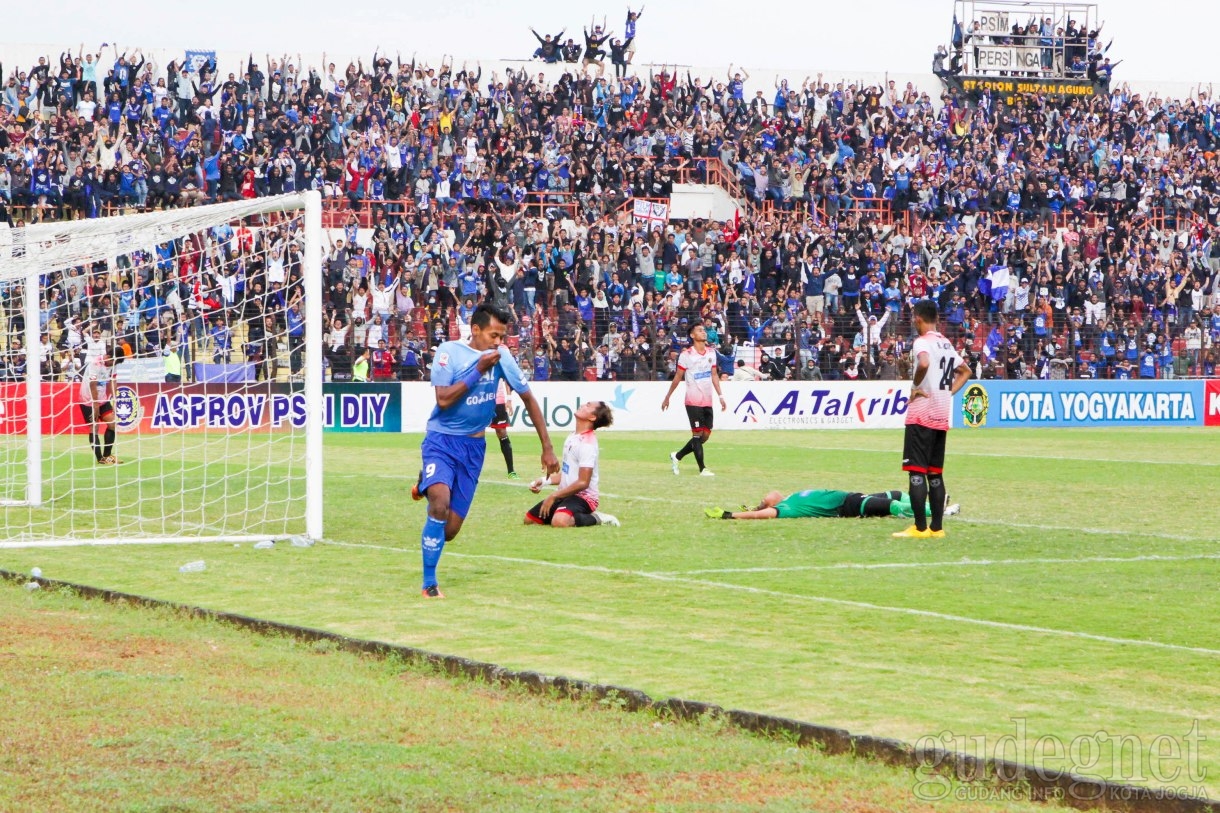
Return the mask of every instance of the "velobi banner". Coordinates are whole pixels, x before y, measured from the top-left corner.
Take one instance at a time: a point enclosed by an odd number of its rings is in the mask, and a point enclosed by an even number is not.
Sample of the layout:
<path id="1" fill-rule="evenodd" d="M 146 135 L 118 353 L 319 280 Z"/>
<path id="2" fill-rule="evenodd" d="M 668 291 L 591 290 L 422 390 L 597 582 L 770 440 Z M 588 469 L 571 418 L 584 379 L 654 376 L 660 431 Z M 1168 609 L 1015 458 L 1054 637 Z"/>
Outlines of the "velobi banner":
<path id="1" fill-rule="evenodd" d="M 1081 380 L 1043 381 L 969 381 L 955 397 L 954 425 L 969 428 L 1086 427 L 1139 426 L 1196 426 L 1213 425 L 1209 412 L 1205 413 L 1205 389 L 1210 393 L 1220 382 L 1196 380 L 1159 380 L 1095 381 Z M 1220 426 L 1220 400 L 1206 399 L 1216 410 L 1215 424 Z"/>
<path id="2" fill-rule="evenodd" d="M 174 431 L 283 431 L 304 426 L 306 419 L 305 395 L 299 388 L 283 384 L 258 384 L 245 386 L 207 385 L 185 385 L 121 383 L 113 386 L 112 398 L 118 431 L 128 433 L 154 433 Z M 324 426 L 327 431 L 358 432 L 402 432 L 401 384 L 324 384 Z M 77 405 L 79 384 L 52 383 L 43 385 L 43 434 L 88 433 Z M 0 384 L 0 434 L 18 435 L 26 432 L 25 388 L 23 384 Z"/>
<path id="3" fill-rule="evenodd" d="M 727 408 L 723 413 L 715 403 L 714 430 L 898 428 L 904 424 L 909 384 L 901 382 L 725 382 L 721 384 Z M 614 429 L 682 431 L 690 429 L 684 406 L 684 386 L 678 386 L 667 411 L 660 410 L 669 382 L 532 382 L 531 389 L 551 430 L 573 429 L 575 412 L 581 404 L 591 400 L 606 401 L 614 410 Z M 423 432 L 436 400 L 430 385 L 423 383 L 403 384 L 403 431 Z M 520 398 L 513 396 L 508 407 L 510 429 L 533 428 Z"/>

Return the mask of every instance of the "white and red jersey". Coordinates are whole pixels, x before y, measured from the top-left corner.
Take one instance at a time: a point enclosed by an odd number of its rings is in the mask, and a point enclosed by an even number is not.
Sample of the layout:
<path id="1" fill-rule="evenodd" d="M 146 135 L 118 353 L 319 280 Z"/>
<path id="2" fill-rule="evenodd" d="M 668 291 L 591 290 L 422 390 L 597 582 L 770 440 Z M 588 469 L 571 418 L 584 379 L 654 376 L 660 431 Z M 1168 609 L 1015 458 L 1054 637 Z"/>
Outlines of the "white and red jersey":
<path id="1" fill-rule="evenodd" d="M 907 407 L 906 425 L 915 424 L 938 430 L 948 430 L 953 400 L 952 387 L 956 370 L 962 363 L 962 359 L 949 340 L 938 332 L 930 331 L 914 340 L 911 352 L 912 364 L 917 367 L 921 355 L 928 355 L 928 370 L 919 385 L 913 385 L 913 389 L 924 393 L 928 397 L 912 398 Z"/>
<path id="2" fill-rule="evenodd" d="M 598 486 L 599 482 L 598 463 L 599 448 L 595 432 L 591 430 L 583 433 L 573 433 L 565 440 L 558 489 L 562 490 L 578 480 L 580 468 L 592 468 L 592 474 L 588 486 L 576 495 L 582 498 L 595 511 L 598 506 Z"/>
<path id="3" fill-rule="evenodd" d="M 507 384 L 501 379 L 496 391 L 496 405 L 505 405 L 507 401 Z"/>
<path id="4" fill-rule="evenodd" d="M 714 349 L 707 345 L 701 354 L 693 346 L 682 351 L 677 361 L 678 369 L 684 373 L 685 389 L 685 405 L 700 407 L 711 407 L 713 403 L 714 386 L 712 377 L 716 374 L 717 355 Z"/>
<path id="5" fill-rule="evenodd" d="M 90 385 L 94 381 L 97 385 L 97 402 L 104 402 L 109 400 L 109 386 L 111 379 L 111 371 L 108 365 L 102 360 L 96 358 L 86 364 L 79 391 L 81 404 L 92 405 L 94 400 Z"/>

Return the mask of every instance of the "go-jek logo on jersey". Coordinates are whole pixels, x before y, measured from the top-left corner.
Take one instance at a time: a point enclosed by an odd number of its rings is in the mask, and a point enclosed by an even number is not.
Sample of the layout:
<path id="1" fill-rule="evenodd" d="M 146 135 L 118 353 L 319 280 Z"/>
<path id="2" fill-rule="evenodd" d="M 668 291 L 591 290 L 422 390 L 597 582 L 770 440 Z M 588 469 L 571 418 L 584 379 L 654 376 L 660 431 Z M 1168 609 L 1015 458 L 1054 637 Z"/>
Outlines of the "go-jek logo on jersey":
<path id="1" fill-rule="evenodd" d="M 904 387 L 880 383 L 844 384 L 832 383 L 810 389 L 754 387 L 747 391 L 733 411 L 745 423 L 756 423 L 763 427 L 896 427 L 902 425 L 909 400 Z"/>
<path id="2" fill-rule="evenodd" d="M 143 412 L 138 395 L 132 387 L 125 385 L 120 385 L 115 389 L 114 400 L 114 405 L 117 428 L 121 431 L 130 431 L 138 428 Z"/>

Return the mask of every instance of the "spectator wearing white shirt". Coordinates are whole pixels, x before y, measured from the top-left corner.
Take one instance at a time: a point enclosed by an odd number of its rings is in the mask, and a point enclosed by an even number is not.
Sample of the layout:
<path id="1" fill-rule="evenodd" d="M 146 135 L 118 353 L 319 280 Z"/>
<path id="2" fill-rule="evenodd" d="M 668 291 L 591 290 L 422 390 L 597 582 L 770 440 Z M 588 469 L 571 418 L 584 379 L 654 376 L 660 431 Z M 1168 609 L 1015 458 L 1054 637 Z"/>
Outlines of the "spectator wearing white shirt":
<path id="1" fill-rule="evenodd" d="M 1097 292 L 1090 295 L 1089 301 L 1084 302 L 1084 321 L 1086 325 L 1095 326 L 1105 321 L 1106 317 L 1106 303 L 1099 299 Z"/>

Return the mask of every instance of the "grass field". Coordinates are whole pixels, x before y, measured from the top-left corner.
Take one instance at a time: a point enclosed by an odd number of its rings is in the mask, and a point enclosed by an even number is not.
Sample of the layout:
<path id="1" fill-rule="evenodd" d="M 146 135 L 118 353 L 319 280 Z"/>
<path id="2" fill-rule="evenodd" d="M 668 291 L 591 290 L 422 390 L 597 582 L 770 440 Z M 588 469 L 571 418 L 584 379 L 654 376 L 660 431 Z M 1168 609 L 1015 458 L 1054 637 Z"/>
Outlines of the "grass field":
<path id="1" fill-rule="evenodd" d="M 120 434 L 115 447 L 124 464 L 120 466 L 95 465 L 86 435 L 62 435 L 43 438 L 43 506 L 35 508 L 14 506 L 3 508 L 9 540 L 73 537 L 121 538 L 143 536 L 242 536 L 247 512 L 258 511 L 268 525 L 286 534 L 303 534 L 305 449 L 303 432 L 251 434 L 208 433 Z M 0 500 L 25 500 L 24 438 L 0 438 Z"/>
<path id="2" fill-rule="evenodd" d="M 0 567 L 18 571 L 40 566 L 45 576 L 430 649 L 524 669 L 640 688 L 656 697 L 677 696 L 1012 759 L 1118 780 L 1220 795 L 1220 640 L 1215 585 L 1220 565 L 1209 494 L 1218 466 L 1208 436 L 1196 430 L 953 432 L 945 482 L 963 514 L 949 521 L 947 540 L 901 541 L 889 537 L 900 521 L 810 520 L 734 523 L 704 519 L 702 507 L 755 502 L 764 491 L 826 486 L 868 491 L 903 487 L 897 432 L 718 433 L 707 450 L 716 478 L 672 477 L 666 456 L 681 436 L 607 433 L 602 440 L 603 508 L 621 517 L 624 527 L 555 531 L 520 525 L 533 496 L 506 478 L 493 445 L 476 505 L 461 537 L 447 546 L 440 573 L 447 602 L 418 599 L 420 505 L 405 496 L 418 466 L 418 437 L 327 436 L 325 545 L 264 551 L 222 545 L 2 550 Z M 515 444 L 522 474 L 536 458 L 536 441 L 518 433 Z M 177 565 L 201 557 L 209 566 L 202 574 L 178 574 Z"/>
<path id="3" fill-rule="evenodd" d="M 0 808 L 8 813 L 59 811 L 152 811 L 182 813 L 229 811 L 599 811 L 656 810 L 677 813 L 760 811 L 879 813 L 931 810 L 910 771 L 745 734 L 711 718 L 685 724 L 660 715 L 625 713 L 610 705 L 534 696 L 521 689 L 450 679 L 397 659 L 375 660 L 337 651 L 331 642 L 303 643 L 287 638 L 263 636 L 162 610 L 134 609 L 47 591 L 32 595 L 9 583 L 0 586 L 3 702 L 0 706 Z M 1008 799 L 994 788 L 987 802 L 937 804 L 937 811 L 1035 811 L 1038 805 Z M 986 787 L 955 785 L 954 792 L 973 800 Z"/>

